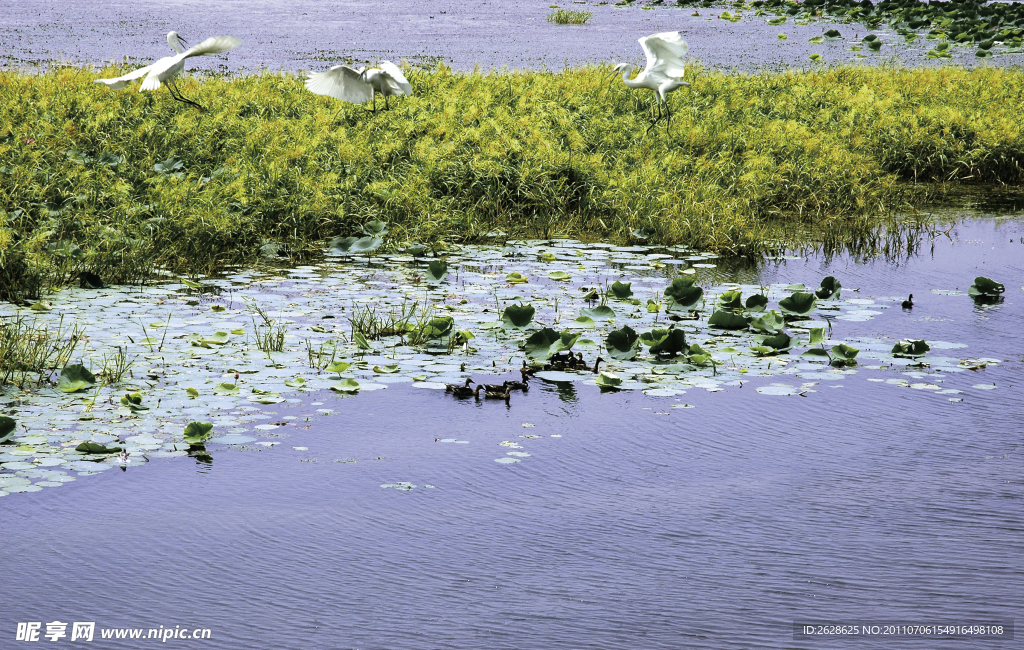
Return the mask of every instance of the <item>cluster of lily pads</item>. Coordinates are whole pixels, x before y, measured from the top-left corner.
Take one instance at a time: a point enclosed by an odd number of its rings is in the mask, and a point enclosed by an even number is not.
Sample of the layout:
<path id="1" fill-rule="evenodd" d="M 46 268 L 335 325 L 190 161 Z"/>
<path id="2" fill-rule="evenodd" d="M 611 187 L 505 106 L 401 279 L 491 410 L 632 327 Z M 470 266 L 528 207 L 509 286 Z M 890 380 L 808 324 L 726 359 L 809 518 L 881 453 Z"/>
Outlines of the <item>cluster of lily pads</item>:
<path id="1" fill-rule="evenodd" d="M 594 386 L 604 391 L 639 390 L 652 397 L 676 398 L 694 389 L 716 391 L 758 378 L 776 382 L 756 389 L 763 394 L 807 394 L 818 382 L 841 380 L 859 372 L 897 373 L 894 384 L 953 396 L 961 390 L 941 386 L 946 377 L 999 361 L 941 355 L 966 346 L 946 342 L 838 336 L 840 322 L 869 320 L 900 301 L 901 297 L 846 298 L 837 278 L 824 278 L 817 286 L 720 283 L 716 256 L 679 247 L 617 246 L 564 240 L 511 242 L 507 245 L 451 247 L 443 258 L 422 259 L 427 250 L 411 245 L 394 253 L 372 255 L 385 227 L 368 224 L 362 245 L 335 243 L 321 263 L 293 268 L 250 269 L 215 278 L 179 279 L 148 287 L 69 288 L 30 308 L 0 306 L 0 317 L 31 317 L 43 328 L 64 320 L 85 333 L 68 363 L 51 383 L 4 394 L 0 462 L 0 494 L 37 491 L 115 467 L 125 467 L 157 458 L 189 455 L 206 463 L 225 450 L 265 451 L 294 435 L 292 424 L 330 416 L 345 407 L 343 400 L 398 384 L 442 392 L 447 384 L 515 373 L 524 364 L 542 366 L 556 354 L 571 352 L 587 359 L 587 369 L 537 371 L 540 381 Z M 980 277 L 970 291 L 980 300 L 998 300 L 1002 286 Z M 115 347 L 127 356 L 121 371 L 97 373 Z M 282 446 L 274 452 L 303 454 L 306 448 Z M 268 344 L 267 330 L 275 332 L 280 344 Z"/>
<path id="2" fill-rule="evenodd" d="M 749 3 L 734 2 L 729 5 L 755 10 L 756 15 L 771 14 L 777 16 L 767 21 L 771 25 L 781 25 L 792 19 L 799 24 L 807 24 L 812 20 L 825 18 L 831 21 L 862 24 L 872 29 L 887 25 L 908 43 L 921 36 L 939 43 L 925 54 L 931 58 L 950 58 L 950 44 L 974 45 L 979 58 L 992 56 L 994 46 L 1001 43 L 1009 52 L 1019 52 L 1024 38 L 1024 2 L 979 2 L 972 0 L 951 0 L 947 2 L 922 2 L 918 0 L 884 0 L 879 2 L 848 0 L 755 0 Z M 870 34 L 863 40 L 863 47 L 877 51 L 883 46 L 876 34 Z M 719 4 L 709 0 L 677 0 L 677 5 L 707 7 Z M 739 20 L 741 15 L 723 12 L 721 18 L 733 21 Z M 831 29 L 824 33 L 824 38 L 839 38 L 839 30 Z"/>

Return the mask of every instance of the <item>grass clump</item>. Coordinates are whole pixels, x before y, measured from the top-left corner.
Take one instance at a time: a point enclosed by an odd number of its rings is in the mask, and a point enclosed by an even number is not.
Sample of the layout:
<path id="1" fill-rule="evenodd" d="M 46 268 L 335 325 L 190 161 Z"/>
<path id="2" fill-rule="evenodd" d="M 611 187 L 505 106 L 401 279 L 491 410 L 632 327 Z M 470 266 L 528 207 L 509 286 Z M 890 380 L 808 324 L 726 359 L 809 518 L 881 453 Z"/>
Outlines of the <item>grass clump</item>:
<path id="1" fill-rule="evenodd" d="M 415 240 L 438 249 L 445 242 L 489 241 L 487 234 L 499 230 L 513 237 L 565 235 L 626 241 L 633 232 L 644 232 L 647 243 L 680 244 L 728 253 L 755 253 L 763 249 L 770 226 L 785 221 L 848 226 L 921 198 L 912 182 L 939 181 L 1017 183 L 1024 179 L 1024 135 L 1018 101 L 1024 94 L 1024 71 L 997 68 L 912 70 L 848 67 L 743 75 L 688 69 L 691 88 L 672 95 L 672 130 L 647 132 L 654 95 L 600 83 L 606 68 L 570 69 L 562 72 L 456 73 L 440 66 L 433 71 L 407 70 L 415 94 L 378 113 L 308 93 L 299 78 L 276 74 L 179 80 L 186 95 L 205 98 L 206 114 L 187 108 L 163 93 L 112 92 L 93 83 L 95 72 L 69 67 L 38 75 L 0 72 L 0 299 L 26 298 L 92 270 L 109 284 L 144 280 L 157 269 L 180 274 L 211 274 L 229 264 L 252 262 L 270 247 L 295 259 L 321 251 L 327 238 L 359 235 L 369 221 L 387 223 L 384 248 Z M 280 335 L 264 321 L 265 345 L 272 350 Z"/>
<path id="2" fill-rule="evenodd" d="M 549 13 L 547 17 L 547 21 L 560 25 L 582 25 L 588 22 L 592 16 L 592 12 L 586 11 L 582 11 L 568 10 L 559 8 Z"/>

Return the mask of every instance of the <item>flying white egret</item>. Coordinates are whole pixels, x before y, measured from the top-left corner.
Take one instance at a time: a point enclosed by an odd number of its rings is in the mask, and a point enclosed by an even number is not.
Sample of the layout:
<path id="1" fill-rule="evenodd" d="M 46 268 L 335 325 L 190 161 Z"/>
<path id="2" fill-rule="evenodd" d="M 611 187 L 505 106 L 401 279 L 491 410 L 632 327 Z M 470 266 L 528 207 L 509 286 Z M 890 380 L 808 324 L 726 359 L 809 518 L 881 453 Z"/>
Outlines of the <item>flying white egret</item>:
<path id="1" fill-rule="evenodd" d="M 385 96 L 385 107 L 389 109 L 387 97 L 412 94 L 412 88 L 400 69 L 389 61 L 382 61 L 379 68 L 356 69 L 343 65 L 336 66 L 327 71 L 310 76 L 306 82 L 307 89 L 315 94 L 326 95 L 352 103 L 363 103 L 372 99 L 374 112 L 376 111 L 375 102 L 376 93 Z"/>
<path id="2" fill-rule="evenodd" d="M 167 34 L 167 42 L 178 54 L 162 58 L 149 65 L 117 78 L 109 79 L 96 79 L 95 83 L 101 83 L 114 90 L 123 88 L 131 81 L 144 77 L 139 91 L 157 90 L 163 82 L 175 99 L 204 110 L 202 106 L 182 96 L 173 79 L 183 71 L 185 59 L 192 57 L 219 54 L 233 50 L 242 43 L 239 39 L 229 36 L 214 36 L 184 51 L 182 47 L 183 40 L 176 32 L 172 31 Z"/>
<path id="3" fill-rule="evenodd" d="M 670 116 L 666 95 L 681 87 L 691 85 L 680 78 L 684 75 L 684 57 L 689 49 L 680 32 L 662 32 L 638 39 L 647 59 L 646 67 L 633 79 L 629 78 L 635 66 L 627 63 L 619 63 L 608 76 L 608 79 L 621 72 L 623 83 L 630 88 L 645 88 L 654 90 L 658 109 L 658 117 L 652 124 L 648 131 L 661 119 L 667 116 L 667 123 L 670 127 Z M 662 114 L 662 104 L 664 104 L 665 115 Z"/>

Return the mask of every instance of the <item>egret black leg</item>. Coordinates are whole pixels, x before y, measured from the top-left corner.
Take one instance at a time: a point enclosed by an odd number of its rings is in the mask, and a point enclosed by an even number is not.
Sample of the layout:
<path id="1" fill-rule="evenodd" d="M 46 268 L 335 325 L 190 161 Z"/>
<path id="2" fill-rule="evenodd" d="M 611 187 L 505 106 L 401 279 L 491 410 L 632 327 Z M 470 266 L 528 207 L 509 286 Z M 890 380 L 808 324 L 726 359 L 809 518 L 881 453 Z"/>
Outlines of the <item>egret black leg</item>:
<path id="1" fill-rule="evenodd" d="M 184 97 L 179 90 L 173 80 L 168 80 L 166 83 L 173 97 L 178 101 L 192 105 L 201 111 L 206 111 L 203 107 L 197 103 Z"/>

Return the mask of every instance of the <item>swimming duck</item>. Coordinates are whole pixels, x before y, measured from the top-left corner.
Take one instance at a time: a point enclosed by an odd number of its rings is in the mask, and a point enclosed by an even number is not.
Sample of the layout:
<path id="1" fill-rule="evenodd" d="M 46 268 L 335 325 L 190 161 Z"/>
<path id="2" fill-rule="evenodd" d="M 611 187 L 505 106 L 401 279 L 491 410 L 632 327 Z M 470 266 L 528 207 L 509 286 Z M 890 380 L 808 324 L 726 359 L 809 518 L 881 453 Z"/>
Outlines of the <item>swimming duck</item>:
<path id="1" fill-rule="evenodd" d="M 913 308 L 913 296 L 911 293 L 906 301 L 905 299 L 901 304 L 902 308 L 909 309 Z"/>
<path id="2" fill-rule="evenodd" d="M 484 390 L 484 398 L 489 399 L 502 399 L 508 404 L 510 400 L 510 393 L 506 387 L 504 392 L 485 391 L 483 385 L 478 384 L 476 388 L 477 397 L 479 398 L 479 391 Z"/>
<path id="3" fill-rule="evenodd" d="M 463 388 L 468 388 L 471 382 L 471 378 L 467 377 L 464 385 L 456 384 L 446 384 L 446 392 L 456 392 L 456 390 Z"/>

